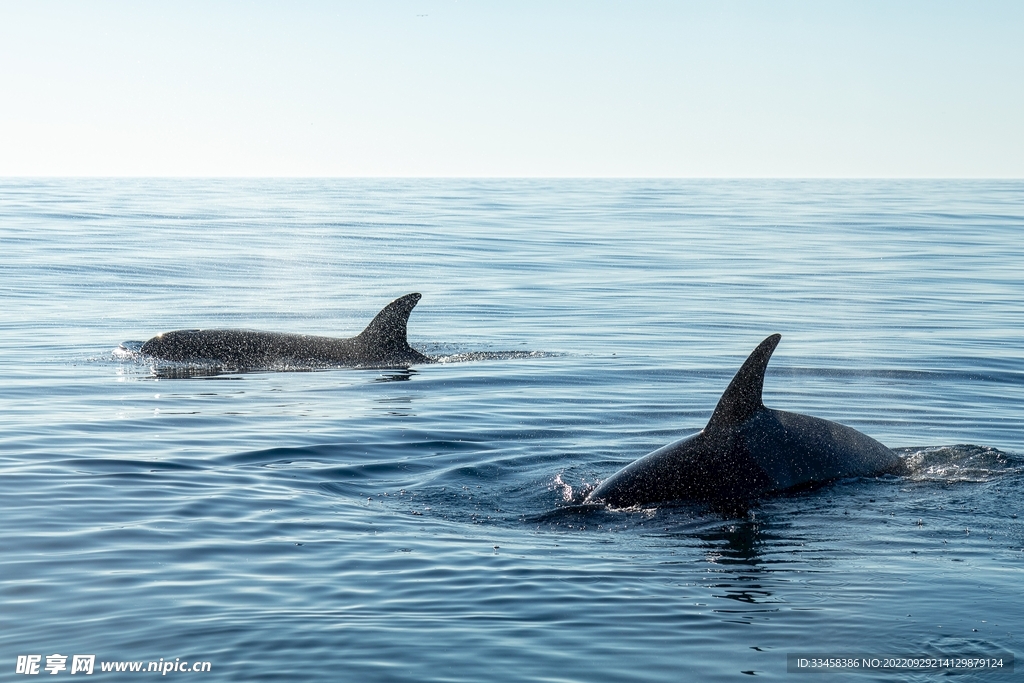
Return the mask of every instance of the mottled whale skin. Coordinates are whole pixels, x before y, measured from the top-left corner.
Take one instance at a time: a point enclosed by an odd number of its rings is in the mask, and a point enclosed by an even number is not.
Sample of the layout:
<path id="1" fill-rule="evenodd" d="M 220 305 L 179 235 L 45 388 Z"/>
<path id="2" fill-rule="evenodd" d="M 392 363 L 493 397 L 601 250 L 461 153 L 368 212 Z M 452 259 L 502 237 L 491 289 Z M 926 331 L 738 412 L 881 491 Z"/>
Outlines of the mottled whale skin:
<path id="1" fill-rule="evenodd" d="M 903 461 L 889 448 L 855 429 L 824 419 L 767 408 L 761 400 L 766 366 L 782 335 L 774 334 L 763 341 L 749 356 L 724 392 L 706 427 L 699 433 L 667 445 L 639 459 L 612 475 L 588 495 L 586 503 L 601 503 L 618 508 L 660 502 L 682 500 L 716 504 L 733 504 L 793 488 L 808 487 L 847 477 L 905 473 Z"/>
<path id="2" fill-rule="evenodd" d="M 157 358 L 172 361 L 213 361 L 239 368 L 269 367 L 282 362 L 305 364 L 374 367 L 394 367 L 433 362 L 430 358 L 414 350 L 407 342 L 407 326 L 409 315 L 422 296 L 418 293 L 410 293 L 385 306 L 360 334 L 351 338 L 340 338 L 234 329 L 204 330 L 180 330 L 164 333 L 150 339 L 142 346 L 141 353 Z"/>

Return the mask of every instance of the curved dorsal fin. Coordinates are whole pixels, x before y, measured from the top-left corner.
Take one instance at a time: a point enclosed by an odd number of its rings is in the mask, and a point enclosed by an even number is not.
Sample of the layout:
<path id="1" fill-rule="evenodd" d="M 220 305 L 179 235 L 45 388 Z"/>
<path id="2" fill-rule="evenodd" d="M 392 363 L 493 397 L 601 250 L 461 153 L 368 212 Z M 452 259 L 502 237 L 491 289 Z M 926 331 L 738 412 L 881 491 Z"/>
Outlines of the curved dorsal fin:
<path id="1" fill-rule="evenodd" d="M 748 419 L 758 410 L 763 408 L 762 395 L 764 376 L 770 358 L 781 338 L 781 334 L 773 334 L 765 339 L 748 357 L 736 374 L 720 399 L 708 423 L 707 428 L 727 427 L 739 424 Z"/>
<path id="2" fill-rule="evenodd" d="M 393 301 L 381 310 L 357 338 L 361 342 L 378 352 L 382 356 L 400 352 L 407 352 L 411 350 L 407 341 L 407 327 L 408 319 L 412 310 L 421 298 L 421 293 L 410 293 Z"/>

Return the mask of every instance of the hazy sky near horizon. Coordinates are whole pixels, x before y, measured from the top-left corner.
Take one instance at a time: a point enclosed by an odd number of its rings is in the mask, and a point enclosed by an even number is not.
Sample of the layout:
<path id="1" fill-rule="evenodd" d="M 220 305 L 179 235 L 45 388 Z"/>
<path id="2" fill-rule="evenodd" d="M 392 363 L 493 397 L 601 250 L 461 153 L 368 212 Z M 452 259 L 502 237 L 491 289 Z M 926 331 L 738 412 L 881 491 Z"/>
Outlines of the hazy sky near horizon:
<path id="1" fill-rule="evenodd" d="M 861 1 L 483 2 L 444 0 L 362 2 L 0 2 L 0 176 L 396 176 L 831 177 L 1024 177 L 1024 2 Z"/>

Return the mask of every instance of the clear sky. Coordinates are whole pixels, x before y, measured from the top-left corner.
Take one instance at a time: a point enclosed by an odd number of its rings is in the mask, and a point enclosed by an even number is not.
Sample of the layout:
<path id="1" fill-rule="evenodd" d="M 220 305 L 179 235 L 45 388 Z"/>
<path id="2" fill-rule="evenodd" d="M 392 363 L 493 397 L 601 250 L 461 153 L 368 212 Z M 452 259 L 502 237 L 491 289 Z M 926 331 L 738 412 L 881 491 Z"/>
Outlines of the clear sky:
<path id="1" fill-rule="evenodd" d="M 531 1 L 194 2 L 0 1 L 0 176 L 559 176 L 672 177 L 1024 177 L 1024 1 L 870 1 Z"/>

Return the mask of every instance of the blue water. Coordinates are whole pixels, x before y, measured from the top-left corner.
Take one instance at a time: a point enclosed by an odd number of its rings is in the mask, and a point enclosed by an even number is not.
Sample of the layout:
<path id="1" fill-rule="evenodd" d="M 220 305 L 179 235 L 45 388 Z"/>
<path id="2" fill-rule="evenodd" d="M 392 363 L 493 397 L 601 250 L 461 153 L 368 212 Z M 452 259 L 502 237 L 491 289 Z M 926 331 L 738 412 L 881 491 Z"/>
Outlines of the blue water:
<path id="1" fill-rule="evenodd" d="M 4 180 L 0 189 L 0 677 L 13 679 L 18 655 L 69 654 L 95 654 L 98 677 L 146 677 L 99 672 L 100 661 L 209 661 L 203 680 L 514 681 L 733 681 L 745 674 L 788 681 L 787 653 L 1024 655 L 1024 183 L 973 181 L 321 180 Z M 687 506 L 582 511 L 571 506 L 588 488 L 648 451 L 702 428 L 728 380 L 757 343 L 774 331 L 784 335 L 765 379 L 766 405 L 841 421 L 897 449 L 915 468 L 910 476 L 848 481 L 763 501 L 735 517 Z M 424 294 L 408 326 L 412 346 L 447 361 L 403 370 L 336 369 L 311 372 L 169 373 L 117 347 L 173 328 L 238 327 L 347 337 L 355 334 L 390 300 L 412 291 Z M 934 680 L 943 674 L 868 671 L 837 676 L 849 680 Z M 1020 669 L 966 674 L 963 680 L 1017 680 Z"/>

